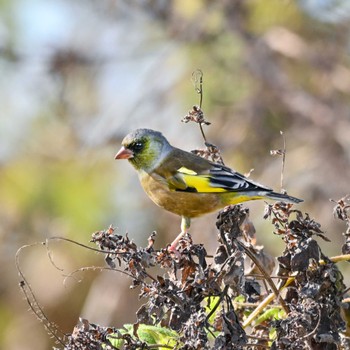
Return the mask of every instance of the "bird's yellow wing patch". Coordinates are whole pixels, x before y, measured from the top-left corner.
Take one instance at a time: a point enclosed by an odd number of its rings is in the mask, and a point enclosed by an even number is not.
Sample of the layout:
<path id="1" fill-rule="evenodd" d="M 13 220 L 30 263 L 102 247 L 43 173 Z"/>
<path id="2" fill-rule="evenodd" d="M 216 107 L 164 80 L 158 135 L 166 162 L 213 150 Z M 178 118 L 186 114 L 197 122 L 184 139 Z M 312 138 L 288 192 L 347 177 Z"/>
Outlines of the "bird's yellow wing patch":
<path id="1" fill-rule="evenodd" d="M 223 188 L 211 186 L 210 179 L 211 176 L 209 174 L 201 175 L 198 174 L 194 171 L 184 167 L 183 167 L 179 169 L 178 170 L 178 174 L 186 185 L 187 189 L 192 189 L 196 192 L 200 193 L 217 192 L 226 192 L 227 190 Z"/>
<path id="2" fill-rule="evenodd" d="M 192 175 L 196 175 L 198 174 L 194 171 L 185 167 L 182 167 L 178 169 L 178 173 L 179 172 L 183 174 Z"/>

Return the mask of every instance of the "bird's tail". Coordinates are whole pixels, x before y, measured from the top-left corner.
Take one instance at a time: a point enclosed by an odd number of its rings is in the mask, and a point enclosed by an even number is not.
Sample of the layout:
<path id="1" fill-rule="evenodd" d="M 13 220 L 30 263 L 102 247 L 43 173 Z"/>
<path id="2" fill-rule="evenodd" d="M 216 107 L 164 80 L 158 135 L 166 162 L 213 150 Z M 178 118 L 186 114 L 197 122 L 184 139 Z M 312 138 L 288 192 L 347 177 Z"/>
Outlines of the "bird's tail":
<path id="1" fill-rule="evenodd" d="M 265 193 L 265 197 L 276 200 L 283 201 L 291 203 L 298 203 L 303 202 L 303 200 L 295 197 L 290 196 L 286 194 L 279 193 L 271 191 L 272 192 L 269 192 Z"/>

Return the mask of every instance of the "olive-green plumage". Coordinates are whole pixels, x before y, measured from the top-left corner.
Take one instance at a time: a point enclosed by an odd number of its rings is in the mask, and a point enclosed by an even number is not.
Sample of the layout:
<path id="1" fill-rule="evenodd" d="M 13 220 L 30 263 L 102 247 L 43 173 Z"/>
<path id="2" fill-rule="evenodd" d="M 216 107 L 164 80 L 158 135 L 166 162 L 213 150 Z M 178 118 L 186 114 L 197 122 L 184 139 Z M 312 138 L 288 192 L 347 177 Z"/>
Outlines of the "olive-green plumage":
<path id="1" fill-rule="evenodd" d="M 225 166 L 211 162 L 192 153 L 173 147 L 160 132 L 148 129 L 138 129 L 126 136 L 122 142 L 122 147 L 115 157 L 117 159 L 128 159 L 137 171 L 143 188 L 150 198 L 159 206 L 182 217 L 182 231 L 188 230 L 190 219 L 222 208 L 230 204 L 234 204 L 257 199 L 271 199 L 297 203 L 302 200 L 283 194 L 274 192 L 270 189 L 248 179 L 241 174 Z"/>

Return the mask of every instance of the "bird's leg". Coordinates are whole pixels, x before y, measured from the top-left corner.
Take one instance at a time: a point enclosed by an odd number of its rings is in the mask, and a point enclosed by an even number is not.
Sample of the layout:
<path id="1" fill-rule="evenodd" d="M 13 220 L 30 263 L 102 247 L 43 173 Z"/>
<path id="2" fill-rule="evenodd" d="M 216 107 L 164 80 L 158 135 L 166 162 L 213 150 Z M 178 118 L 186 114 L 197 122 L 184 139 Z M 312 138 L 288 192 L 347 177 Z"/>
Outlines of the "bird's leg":
<path id="1" fill-rule="evenodd" d="M 176 252 L 176 247 L 179 242 L 183 236 L 187 233 L 190 226 L 191 219 L 188 217 L 182 217 L 181 222 L 181 231 L 180 233 L 174 240 L 171 244 L 169 248 L 169 251 Z"/>

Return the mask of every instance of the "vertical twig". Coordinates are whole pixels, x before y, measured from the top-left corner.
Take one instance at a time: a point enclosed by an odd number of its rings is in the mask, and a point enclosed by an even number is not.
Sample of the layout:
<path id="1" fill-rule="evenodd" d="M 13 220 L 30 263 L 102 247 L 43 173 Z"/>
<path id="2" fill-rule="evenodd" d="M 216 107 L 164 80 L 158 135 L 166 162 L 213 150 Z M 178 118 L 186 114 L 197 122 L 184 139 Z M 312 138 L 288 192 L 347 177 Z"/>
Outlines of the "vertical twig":
<path id="1" fill-rule="evenodd" d="M 283 187 L 284 173 L 285 164 L 286 148 L 286 141 L 285 136 L 283 132 L 284 131 L 280 131 L 280 133 L 283 139 L 283 143 L 282 158 L 281 178 L 281 191 L 283 191 Z"/>
<path id="2" fill-rule="evenodd" d="M 280 303 L 282 307 L 286 313 L 287 315 L 289 312 L 289 308 L 281 296 L 279 291 L 272 280 L 270 276 L 267 272 L 264 267 L 260 262 L 255 253 L 250 247 L 246 247 L 245 245 L 238 241 L 237 240 L 238 245 L 243 249 L 246 254 L 254 263 L 260 271 L 262 275 L 263 275 L 265 280 L 269 285 L 273 292 L 276 298 Z"/>
<path id="3" fill-rule="evenodd" d="M 192 73 L 192 82 L 193 82 L 196 93 L 199 94 L 200 99 L 199 102 L 199 107 L 202 108 L 203 92 L 203 74 L 202 70 L 198 69 Z"/>
<path id="4" fill-rule="evenodd" d="M 196 92 L 199 96 L 199 108 L 202 109 L 203 93 L 203 73 L 201 69 L 196 69 L 192 74 L 192 81 Z M 199 124 L 199 125 L 202 136 L 205 142 L 207 142 L 202 125 L 201 121 Z"/>
<path id="5" fill-rule="evenodd" d="M 273 156 L 282 156 L 281 175 L 281 182 L 280 184 L 282 193 L 285 192 L 283 188 L 284 172 L 285 165 L 286 149 L 286 140 L 283 131 L 280 131 L 280 133 L 283 139 L 283 149 L 271 150 L 270 149 L 270 154 Z"/>

